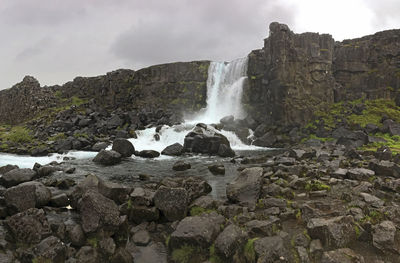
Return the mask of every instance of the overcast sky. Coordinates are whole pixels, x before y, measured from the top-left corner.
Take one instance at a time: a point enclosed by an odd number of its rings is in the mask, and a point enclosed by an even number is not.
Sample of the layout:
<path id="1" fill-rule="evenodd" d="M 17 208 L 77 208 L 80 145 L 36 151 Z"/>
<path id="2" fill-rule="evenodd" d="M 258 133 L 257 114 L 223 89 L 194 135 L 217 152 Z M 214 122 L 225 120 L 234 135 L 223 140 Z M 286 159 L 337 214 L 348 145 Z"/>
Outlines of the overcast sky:
<path id="1" fill-rule="evenodd" d="M 251 50 L 262 47 L 264 38 L 268 36 L 268 26 L 270 22 L 277 21 L 288 24 L 291 29 L 298 33 L 309 31 L 332 34 L 336 40 L 358 37 L 387 29 L 400 28 L 400 0 L 394 0 L 214 0 L 0 0 L 0 89 L 7 88 L 20 81 L 26 75 L 35 76 L 42 85 L 62 84 L 78 76 L 95 76 L 120 68 L 138 69 L 151 65 L 176 61 L 209 60 L 227 61 L 247 55 Z"/>

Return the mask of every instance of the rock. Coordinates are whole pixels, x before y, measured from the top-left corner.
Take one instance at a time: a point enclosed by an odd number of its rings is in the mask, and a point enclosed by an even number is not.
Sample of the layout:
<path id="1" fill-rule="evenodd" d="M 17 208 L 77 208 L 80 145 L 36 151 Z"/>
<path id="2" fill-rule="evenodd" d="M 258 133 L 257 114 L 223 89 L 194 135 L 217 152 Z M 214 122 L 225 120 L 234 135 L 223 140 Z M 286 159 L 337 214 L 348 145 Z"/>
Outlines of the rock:
<path id="1" fill-rule="evenodd" d="M 33 253 L 37 256 L 31 261 L 34 262 L 48 262 L 61 263 L 65 262 L 66 256 L 66 249 L 67 251 L 66 245 L 58 238 L 53 236 L 49 236 L 51 237 L 48 237 L 43 240 L 33 248 Z"/>
<path id="2" fill-rule="evenodd" d="M 133 254 L 133 258 L 134 258 L 133 262 L 138 263 L 148 263 L 152 262 L 163 263 L 167 263 L 167 254 L 168 256 L 167 250 L 164 245 L 163 243 L 158 242 L 156 243 L 152 243 L 148 246 L 144 247 L 136 247 L 136 249 Z"/>
<path id="3" fill-rule="evenodd" d="M 160 217 L 160 212 L 158 211 L 160 210 L 155 207 L 151 207 L 135 205 L 130 209 L 129 218 L 129 219 L 137 224 L 139 224 L 143 222 L 153 222 L 158 221 Z"/>
<path id="4" fill-rule="evenodd" d="M 190 132 L 186 135 L 184 143 L 184 151 L 198 153 L 214 155 L 219 155 L 223 157 L 233 157 L 234 153 L 230 146 L 228 139 L 223 135 L 217 132 L 215 129 L 211 128 L 204 124 L 197 124 L 195 128 Z"/>
<path id="5" fill-rule="evenodd" d="M 9 230 L 15 241 L 27 244 L 39 243 L 42 239 L 51 235 L 51 229 L 44 212 L 42 209 L 30 208 L 30 209 L 7 218 L 6 223 Z"/>
<path id="6" fill-rule="evenodd" d="M 154 203 L 157 208 L 162 211 L 167 220 L 172 221 L 181 220 L 186 216 L 189 202 L 189 197 L 187 191 L 183 188 L 170 188 L 162 186 L 155 192 L 154 198 Z"/>
<path id="7" fill-rule="evenodd" d="M 254 136 L 259 137 L 260 137 L 267 133 L 270 127 L 266 124 L 263 123 L 256 127 L 256 129 L 254 131 Z"/>
<path id="8" fill-rule="evenodd" d="M 152 150 L 143 150 L 139 152 L 134 153 L 136 154 L 134 155 L 144 158 L 156 158 L 160 156 L 160 153 L 156 151 Z"/>
<path id="9" fill-rule="evenodd" d="M 389 147 L 385 146 L 381 146 L 381 147 L 377 149 L 377 150 L 374 154 L 375 157 L 380 160 L 388 160 L 388 161 L 392 159 L 392 152 Z"/>
<path id="10" fill-rule="evenodd" d="M 191 167 L 190 163 L 189 163 L 182 161 L 178 161 L 176 162 L 175 162 L 172 168 L 173 170 L 178 171 L 184 171 L 190 169 Z"/>
<path id="11" fill-rule="evenodd" d="M 383 130 L 388 133 L 392 136 L 396 135 L 400 135 L 400 124 L 395 122 L 392 120 L 388 119 L 383 122 Z"/>
<path id="12" fill-rule="evenodd" d="M 132 240 L 136 245 L 141 246 L 147 246 L 150 241 L 150 236 L 147 230 L 140 230 L 134 234 L 132 238 Z"/>
<path id="13" fill-rule="evenodd" d="M 383 206 L 385 202 L 377 197 L 367 193 L 360 193 L 360 195 L 364 200 L 367 203 L 374 207 L 379 208 Z"/>
<path id="14" fill-rule="evenodd" d="M 376 162 L 378 161 L 371 161 L 369 164 L 369 168 L 374 171 L 377 176 L 387 176 L 399 178 L 400 176 L 400 167 L 396 164 L 392 162 L 383 160 L 383 161 Z"/>
<path id="15" fill-rule="evenodd" d="M 256 139 L 253 143 L 255 146 L 266 147 L 273 147 L 277 141 L 277 138 L 272 131 L 269 131 L 262 136 Z"/>
<path id="16" fill-rule="evenodd" d="M 335 250 L 324 252 L 321 259 L 321 263 L 363 263 L 365 262 L 363 257 L 352 250 L 348 248 L 341 248 Z"/>
<path id="17" fill-rule="evenodd" d="M 361 181 L 366 181 L 373 176 L 375 176 L 375 172 L 369 169 L 363 168 L 352 168 L 354 169 L 349 169 L 346 174 L 349 179 Z"/>
<path id="18" fill-rule="evenodd" d="M 392 252 L 398 254 L 400 254 L 400 241 L 396 236 L 396 226 L 393 222 L 389 221 L 384 221 L 379 224 L 374 226 L 373 229 L 372 237 L 373 241 L 373 246 L 377 248 L 383 252 Z"/>
<path id="19" fill-rule="evenodd" d="M 327 219 L 321 218 L 312 218 L 308 221 L 307 226 L 308 231 L 310 236 L 314 239 L 320 239 L 325 247 L 333 247 L 331 248 L 343 247 L 356 239 L 356 234 L 353 225 L 353 218 L 350 216 L 340 216 L 336 217 Z"/>
<path id="20" fill-rule="evenodd" d="M 50 205 L 54 207 L 65 207 L 69 205 L 70 204 L 68 196 L 64 193 L 61 193 L 61 194 L 54 196 L 50 199 Z"/>
<path id="21" fill-rule="evenodd" d="M 98 152 L 102 150 L 104 150 L 108 147 L 108 143 L 104 142 L 99 142 L 95 143 L 92 147 L 92 150 Z"/>
<path id="22" fill-rule="evenodd" d="M 114 254 L 116 249 L 116 245 L 113 239 L 114 238 L 109 237 L 108 238 L 104 238 L 99 242 L 99 246 L 103 253 L 109 256 L 113 255 Z"/>
<path id="23" fill-rule="evenodd" d="M 8 172 L 12 170 L 20 168 L 16 165 L 4 165 L 6 166 L 1 166 L 0 169 L 0 175 L 6 174 Z"/>
<path id="24" fill-rule="evenodd" d="M 242 205 L 247 206 L 251 209 L 254 209 L 259 198 L 261 192 L 263 169 L 258 167 L 253 168 L 247 168 L 243 170 L 235 180 L 227 185 L 226 189 L 226 193 L 229 200 L 233 202 L 238 203 Z"/>
<path id="25" fill-rule="evenodd" d="M 215 212 L 210 214 L 204 214 L 200 216 L 187 217 L 180 221 L 176 229 L 171 235 L 169 244 L 170 244 L 171 249 L 181 248 L 184 244 L 202 248 L 208 249 L 220 232 L 220 225 L 225 222 L 225 218 Z"/>
<path id="26" fill-rule="evenodd" d="M 79 199 L 81 199 L 84 194 L 88 191 L 91 190 L 98 191 L 99 186 L 101 179 L 94 175 L 90 174 L 86 176 L 86 178 L 77 185 L 75 187 L 73 191 L 70 195 L 71 205 L 73 208 L 77 208 Z"/>
<path id="27" fill-rule="evenodd" d="M 121 247 L 116 252 L 111 258 L 110 263 L 132 263 L 133 261 L 132 255 L 125 249 Z"/>
<path id="28" fill-rule="evenodd" d="M 226 116 L 220 119 L 220 123 L 225 125 L 228 124 L 232 124 L 234 121 L 234 116 L 230 115 L 228 116 Z"/>
<path id="29" fill-rule="evenodd" d="M 113 150 L 121 154 L 121 157 L 129 157 L 135 153 L 135 149 L 132 143 L 126 139 L 120 138 L 118 138 L 113 141 L 112 151 Z"/>
<path id="30" fill-rule="evenodd" d="M 249 232 L 249 235 L 253 237 L 257 237 L 262 236 L 260 237 L 268 236 L 272 236 L 276 234 L 277 232 L 281 227 L 279 218 L 272 216 L 271 217 L 265 220 L 254 220 L 250 221 L 245 224 L 246 228 Z"/>
<path id="31" fill-rule="evenodd" d="M 287 260 L 287 256 L 290 254 L 284 246 L 284 242 L 281 236 L 273 236 L 271 237 L 266 237 L 258 239 L 254 241 L 254 250 L 258 260 L 257 262 L 279 262 L 282 258 Z"/>
<path id="32" fill-rule="evenodd" d="M 161 154 L 165 155 L 174 156 L 178 156 L 182 155 L 184 149 L 182 145 L 178 143 L 177 143 L 170 145 L 165 148 L 161 153 Z"/>
<path id="33" fill-rule="evenodd" d="M 151 191 L 152 190 L 142 188 L 140 187 L 136 187 L 132 192 L 130 195 L 130 200 L 132 204 L 132 205 L 139 206 L 149 206 L 153 205 L 153 200 L 155 192 Z"/>
<path id="34" fill-rule="evenodd" d="M 215 164 L 208 166 L 209 171 L 213 174 L 216 175 L 224 175 L 225 173 L 225 168 L 223 164 L 221 163 L 217 163 L 219 164 Z"/>
<path id="35" fill-rule="evenodd" d="M 80 248 L 76 255 L 77 261 L 77 262 L 82 263 L 96 263 L 100 262 L 100 256 L 97 251 L 97 250 L 93 248 L 90 246 L 84 246 Z"/>
<path id="36" fill-rule="evenodd" d="M 33 181 L 31 182 L 26 182 L 10 188 L 5 191 L 4 195 L 5 201 L 8 208 L 11 213 L 15 213 L 24 211 L 30 208 L 34 208 L 35 207 L 39 208 L 43 206 L 47 205 L 51 198 L 51 193 L 49 189 L 45 187 L 42 183 Z"/>
<path id="37" fill-rule="evenodd" d="M 113 232 L 117 230 L 120 224 L 119 211 L 118 206 L 111 200 L 105 197 L 97 192 L 93 190 L 89 190 L 83 195 L 79 205 L 79 209 L 82 223 L 82 228 L 85 233 L 89 233 L 94 232 L 100 229 L 107 231 Z"/>
<path id="38" fill-rule="evenodd" d="M 95 157 L 92 161 L 103 165 L 113 165 L 117 164 L 121 162 L 121 154 L 120 154 L 117 152 L 113 151 L 101 150 Z"/>
<path id="39" fill-rule="evenodd" d="M 120 204 L 124 202 L 128 199 L 129 194 L 132 190 L 130 187 L 120 184 L 106 181 L 99 179 L 98 188 L 99 193 L 108 198 L 111 199 L 117 203 Z"/>
<path id="40" fill-rule="evenodd" d="M 77 224 L 73 224 L 73 225 L 67 227 L 67 231 L 69 239 L 70 240 L 72 245 L 78 247 L 82 246 L 85 244 L 86 240 L 85 235 L 81 226 L 82 225 Z"/>
<path id="41" fill-rule="evenodd" d="M 247 237 L 246 233 L 240 228 L 233 224 L 228 225 L 230 226 L 225 227 L 223 231 L 219 234 L 215 241 L 215 248 L 218 255 L 227 260 L 232 258 L 234 254 L 238 252 L 243 246 L 246 241 Z"/>
<path id="42" fill-rule="evenodd" d="M 36 178 L 37 173 L 33 170 L 28 168 L 18 168 L 10 171 L 4 174 L 1 178 L 1 184 L 6 187 L 9 187 L 17 185 L 21 183 L 31 181 Z"/>

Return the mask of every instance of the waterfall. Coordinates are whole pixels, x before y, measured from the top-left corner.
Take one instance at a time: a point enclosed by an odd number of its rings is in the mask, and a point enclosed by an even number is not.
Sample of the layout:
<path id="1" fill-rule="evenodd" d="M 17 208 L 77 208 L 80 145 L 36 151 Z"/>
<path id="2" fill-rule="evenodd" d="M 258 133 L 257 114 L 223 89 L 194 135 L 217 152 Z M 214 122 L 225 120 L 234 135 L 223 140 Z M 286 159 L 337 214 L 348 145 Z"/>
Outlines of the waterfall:
<path id="1" fill-rule="evenodd" d="M 188 117 L 183 124 L 173 126 L 173 127 L 164 126 L 160 131 L 160 141 L 154 140 L 155 128 L 151 128 L 137 132 L 138 139 L 129 139 L 134 145 L 136 150 L 140 150 L 151 149 L 161 151 L 166 147 L 176 142 L 183 144 L 186 134 L 194 128 L 195 124 L 200 123 L 210 124 L 219 123 L 220 119 L 231 114 L 236 118 L 241 118 L 245 117 L 241 102 L 243 90 L 243 85 L 247 78 L 247 67 L 248 57 L 234 60 L 230 62 L 211 62 L 208 70 L 207 89 L 207 106 L 189 119 Z M 234 132 L 227 131 L 218 131 L 229 139 L 232 149 L 239 150 L 250 150 L 258 147 L 244 145 Z"/>

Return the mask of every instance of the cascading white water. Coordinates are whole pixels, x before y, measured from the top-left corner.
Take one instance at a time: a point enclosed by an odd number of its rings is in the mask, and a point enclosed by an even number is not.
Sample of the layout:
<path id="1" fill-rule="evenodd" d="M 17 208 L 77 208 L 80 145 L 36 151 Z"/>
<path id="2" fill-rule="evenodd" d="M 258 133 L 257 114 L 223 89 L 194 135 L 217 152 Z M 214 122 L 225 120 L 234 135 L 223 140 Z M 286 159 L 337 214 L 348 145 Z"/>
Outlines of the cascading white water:
<path id="1" fill-rule="evenodd" d="M 138 138 L 129 140 L 134 144 L 136 150 L 142 150 L 149 149 L 161 151 L 166 147 L 174 143 L 178 143 L 183 144 L 186 134 L 198 123 L 203 123 L 208 124 L 219 123 L 220 119 L 231 114 L 236 118 L 244 118 L 244 113 L 241 102 L 244 82 L 247 80 L 247 67 L 248 57 L 228 62 L 211 62 L 208 72 L 207 89 L 207 107 L 195 115 L 188 119 L 182 124 L 171 127 L 165 126 L 159 131 L 160 141 L 154 140 L 155 128 L 151 128 L 137 132 Z M 235 133 L 228 131 L 220 131 L 230 142 L 231 148 L 235 150 L 251 150 L 259 147 L 246 145 L 239 139 Z"/>

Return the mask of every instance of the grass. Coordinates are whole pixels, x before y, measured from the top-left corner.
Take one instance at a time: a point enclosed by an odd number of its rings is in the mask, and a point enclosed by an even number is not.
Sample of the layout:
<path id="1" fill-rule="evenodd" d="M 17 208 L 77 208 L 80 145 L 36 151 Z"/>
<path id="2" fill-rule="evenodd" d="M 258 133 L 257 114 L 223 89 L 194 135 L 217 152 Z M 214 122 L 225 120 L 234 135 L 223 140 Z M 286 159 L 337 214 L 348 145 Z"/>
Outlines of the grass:
<path id="1" fill-rule="evenodd" d="M 248 240 L 244 247 L 244 257 L 246 258 L 247 262 L 256 262 L 256 255 L 254 247 L 254 242 L 259 238 L 254 238 L 252 239 L 248 239 Z"/>
<path id="2" fill-rule="evenodd" d="M 30 130 L 25 127 L 19 126 L 13 126 L 9 131 L 3 132 L 4 133 L 0 134 L 0 138 L 4 141 L 7 141 L 15 143 L 25 143 L 32 142 L 34 138 L 32 137 L 31 132 Z"/>
<path id="3" fill-rule="evenodd" d="M 97 248 L 98 246 L 98 239 L 95 237 L 91 238 L 89 238 L 87 239 L 87 243 L 94 248 Z"/>
<path id="4" fill-rule="evenodd" d="M 361 150 L 368 151 L 375 151 L 379 148 L 383 146 L 387 146 L 391 149 L 392 153 L 400 153 L 400 136 L 394 135 L 396 136 L 392 136 L 389 134 L 377 133 L 373 136 L 378 137 L 383 139 L 387 142 L 380 142 L 370 143 L 360 148 Z"/>
<path id="5" fill-rule="evenodd" d="M 216 253 L 215 248 L 215 244 L 213 244 L 209 249 L 210 256 L 209 261 L 212 263 L 223 263 L 223 261 Z"/>
<path id="6" fill-rule="evenodd" d="M 181 263 L 187 263 L 192 262 L 193 256 L 199 252 L 198 249 L 193 246 L 187 245 L 183 245 L 182 247 L 178 249 L 174 249 L 172 252 L 172 258 L 174 262 Z"/>
<path id="7" fill-rule="evenodd" d="M 65 134 L 63 133 L 58 133 L 54 135 L 48 138 L 50 139 L 47 140 L 51 141 L 55 141 L 65 139 L 67 138 Z"/>
<path id="8" fill-rule="evenodd" d="M 370 222 L 372 224 L 377 224 L 381 222 L 385 217 L 385 214 L 377 210 L 372 210 L 368 213 L 370 214 L 365 215 L 360 221 L 362 223 Z"/>
<path id="9" fill-rule="evenodd" d="M 192 216 L 196 216 L 201 215 L 206 213 L 206 214 L 210 213 L 217 210 L 212 209 L 206 209 L 202 207 L 198 206 L 193 206 L 190 210 L 190 215 Z"/>
<path id="10" fill-rule="evenodd" d="M 309 182 L 308 181 L 305 187 L 305 190 L 308 191 L 316 191 L 325 190 L 330 191 L 331 189 L 331 187 L 317 180 L 313 180 Z"/>

